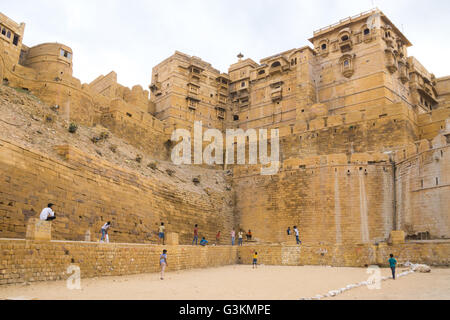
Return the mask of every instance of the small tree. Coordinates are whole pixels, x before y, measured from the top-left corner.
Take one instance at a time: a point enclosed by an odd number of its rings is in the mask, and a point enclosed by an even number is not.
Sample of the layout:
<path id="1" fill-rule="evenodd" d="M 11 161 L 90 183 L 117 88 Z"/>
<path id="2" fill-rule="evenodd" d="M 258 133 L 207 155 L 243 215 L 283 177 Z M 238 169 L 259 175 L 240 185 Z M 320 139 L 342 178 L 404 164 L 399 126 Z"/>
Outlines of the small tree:
<path id="1" fill-rule="evenodd" d="M 72 122 L 71 124 L 70 122 L 69 128 L 69 132 L 73 134 L 77 132 L 78 128 L 78 125 Z"/>

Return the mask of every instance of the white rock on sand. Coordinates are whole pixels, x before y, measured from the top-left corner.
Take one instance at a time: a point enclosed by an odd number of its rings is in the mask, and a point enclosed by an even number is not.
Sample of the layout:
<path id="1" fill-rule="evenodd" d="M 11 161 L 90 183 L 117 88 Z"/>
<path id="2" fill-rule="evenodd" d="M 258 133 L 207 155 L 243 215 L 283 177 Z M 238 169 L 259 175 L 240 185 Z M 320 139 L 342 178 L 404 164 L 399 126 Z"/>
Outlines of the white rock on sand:
<path id="1" fill-rule="evenodd" d="M 414 265 L 411 270 L 414 272 L 426 273 L 430 273 L 431 272 L 431 268 L 427 265 L 417 264 L 418 265 Z"/>

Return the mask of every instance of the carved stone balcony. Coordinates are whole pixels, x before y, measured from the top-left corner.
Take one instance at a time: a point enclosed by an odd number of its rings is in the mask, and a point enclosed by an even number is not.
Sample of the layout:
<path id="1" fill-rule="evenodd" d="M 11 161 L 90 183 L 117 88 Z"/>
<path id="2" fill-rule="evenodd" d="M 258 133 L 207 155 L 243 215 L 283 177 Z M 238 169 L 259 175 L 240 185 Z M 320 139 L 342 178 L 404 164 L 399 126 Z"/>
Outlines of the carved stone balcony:
<path id="1" fill-rule="evenodd" d="M 269 70 L 270 75 L 275 75 L 273 74 L 281 73 L 282 71 L 282 67 L 281 65 L 279 66 L 270 68 L 270 72 Z"/>
<path id="2" fill-rule="evenodd" d="M 271 98 L 273 102 L 278 102 L 282 100 L 282 89 L 280 86 L 279 88 L 273 89 L 271 93 Z"/>
<path id="3" fill-rule="evenodd" d="M 398 67 L 395 55 L 392 49 L 387 49 L 386 48 L 385 53 L 386 66 L 390 73 L 395 73 L 398 69 Z"/>
<path id="4" fill-rule="evenodd" d="M 348 39 L 348 40 L 339 42 L 339 46 L 341 50 L 341 52 L 348 52 L 352 50 L 353 48 L 353 44 L 352 40 Z"/>
<path id="5" fill-rule="evenodd" d="M 410 79 L 408 69 L 404 62 L 399 62 L 398 66 L 399 70 L 399 77 L 400 81 L 404 84 L 408 82 Z"/>

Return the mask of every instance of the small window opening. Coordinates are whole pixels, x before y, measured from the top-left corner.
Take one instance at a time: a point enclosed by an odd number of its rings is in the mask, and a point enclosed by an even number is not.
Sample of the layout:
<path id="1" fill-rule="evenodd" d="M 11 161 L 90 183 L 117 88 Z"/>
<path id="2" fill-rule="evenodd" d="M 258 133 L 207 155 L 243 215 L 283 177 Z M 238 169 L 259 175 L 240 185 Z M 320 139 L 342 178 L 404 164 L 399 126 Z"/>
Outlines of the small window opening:
<path id="1" fill-rule="evenodd" d="M 6 35 L 6 30 L 4 27 L 1 32 L 2 32 L 2 35 Z"/>
<path id="2" fill-rule="evenodd" d="M 19 41 L 19 36 L 18 35 L 14 35 L 13 44 L 17 46 Z"/>
<path id="3" fill-rule="evenodd" d="M 369 35 L 370 33 L 370 29 L 366 28 L 364 31 L 364 35 Z"/>
<path id="4" fill-rule="evenodd" d="M 234 121 L 239 121 L 239 116 L 238 115 L 234 115 Z"/>
<path id="5" fill-rule="evenodd" d="M 131 118 L 132 116 L 132 114 L 128 113 L 126 113 L 127 116 Z"/>
<path id="6" fill-rule="evenodd" d="M 281 66 L 281 63 L 277 61 L 278 62 L 274 62 L 271 66 L 273 68 Z"/>
<path id="7" fill-rule="evenodd" d="M 8 31 L 7 34 L 7 38 L 11 38 L 11 31 Z"/>
<path id="8" fill-rule="evenodd" d="M 322 44 L 321 48 L 323 49 L 321 50 L 326 50 L 327 49 L 327 45 L 326 44 Z"/>
<path id="9" fill-rule="evenodd" d="M 348 41 L 349 40 L 349 36 L 348 35 L 344 35 L 341 39 L 343 41 Z"/>

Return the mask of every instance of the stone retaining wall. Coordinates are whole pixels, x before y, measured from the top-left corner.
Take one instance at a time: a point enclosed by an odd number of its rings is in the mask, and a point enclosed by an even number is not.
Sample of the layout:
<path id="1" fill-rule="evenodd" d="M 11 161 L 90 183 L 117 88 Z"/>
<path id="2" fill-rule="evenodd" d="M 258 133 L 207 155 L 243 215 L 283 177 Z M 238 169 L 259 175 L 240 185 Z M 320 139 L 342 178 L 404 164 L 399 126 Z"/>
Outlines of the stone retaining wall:
<path id="1" fill-rule="evenodd" d="M 340 247 L 330 246 L 314 247 L 302 246 L 258 245 L 238 247 L 224 246 L 197 247 L 189 246 L 167 246 L 128 244 L 106 244 L 83 242 L 66 242 L 58 241 L 46 242 L 4 239 L 0 241 L 0 285 L 44 281 L 63 280 L 68 278 L 67 268 L 74 264 L 80 267 L 82 278 L 129 275 L 159 272 L 159 256 L 164 248 L 168 250 L 168 272 L 198 268 L 207 268 L 238 264 L 251 264 L 253 251 L 259 252 L 259 263 L 267 265 L 287 265 L 291 266 L 312 265 L 328 265 L 338 267 L 362 267 L 375 264 L 386 266 L 389 254 L 393 253 L 400 263 L 410 261 L 414 263 L 423 263 L 433 266 L 450 266 L 450 242 L 416 242 L 389 246 L 383 243 L 378 246 L 360 245 Z"/>

